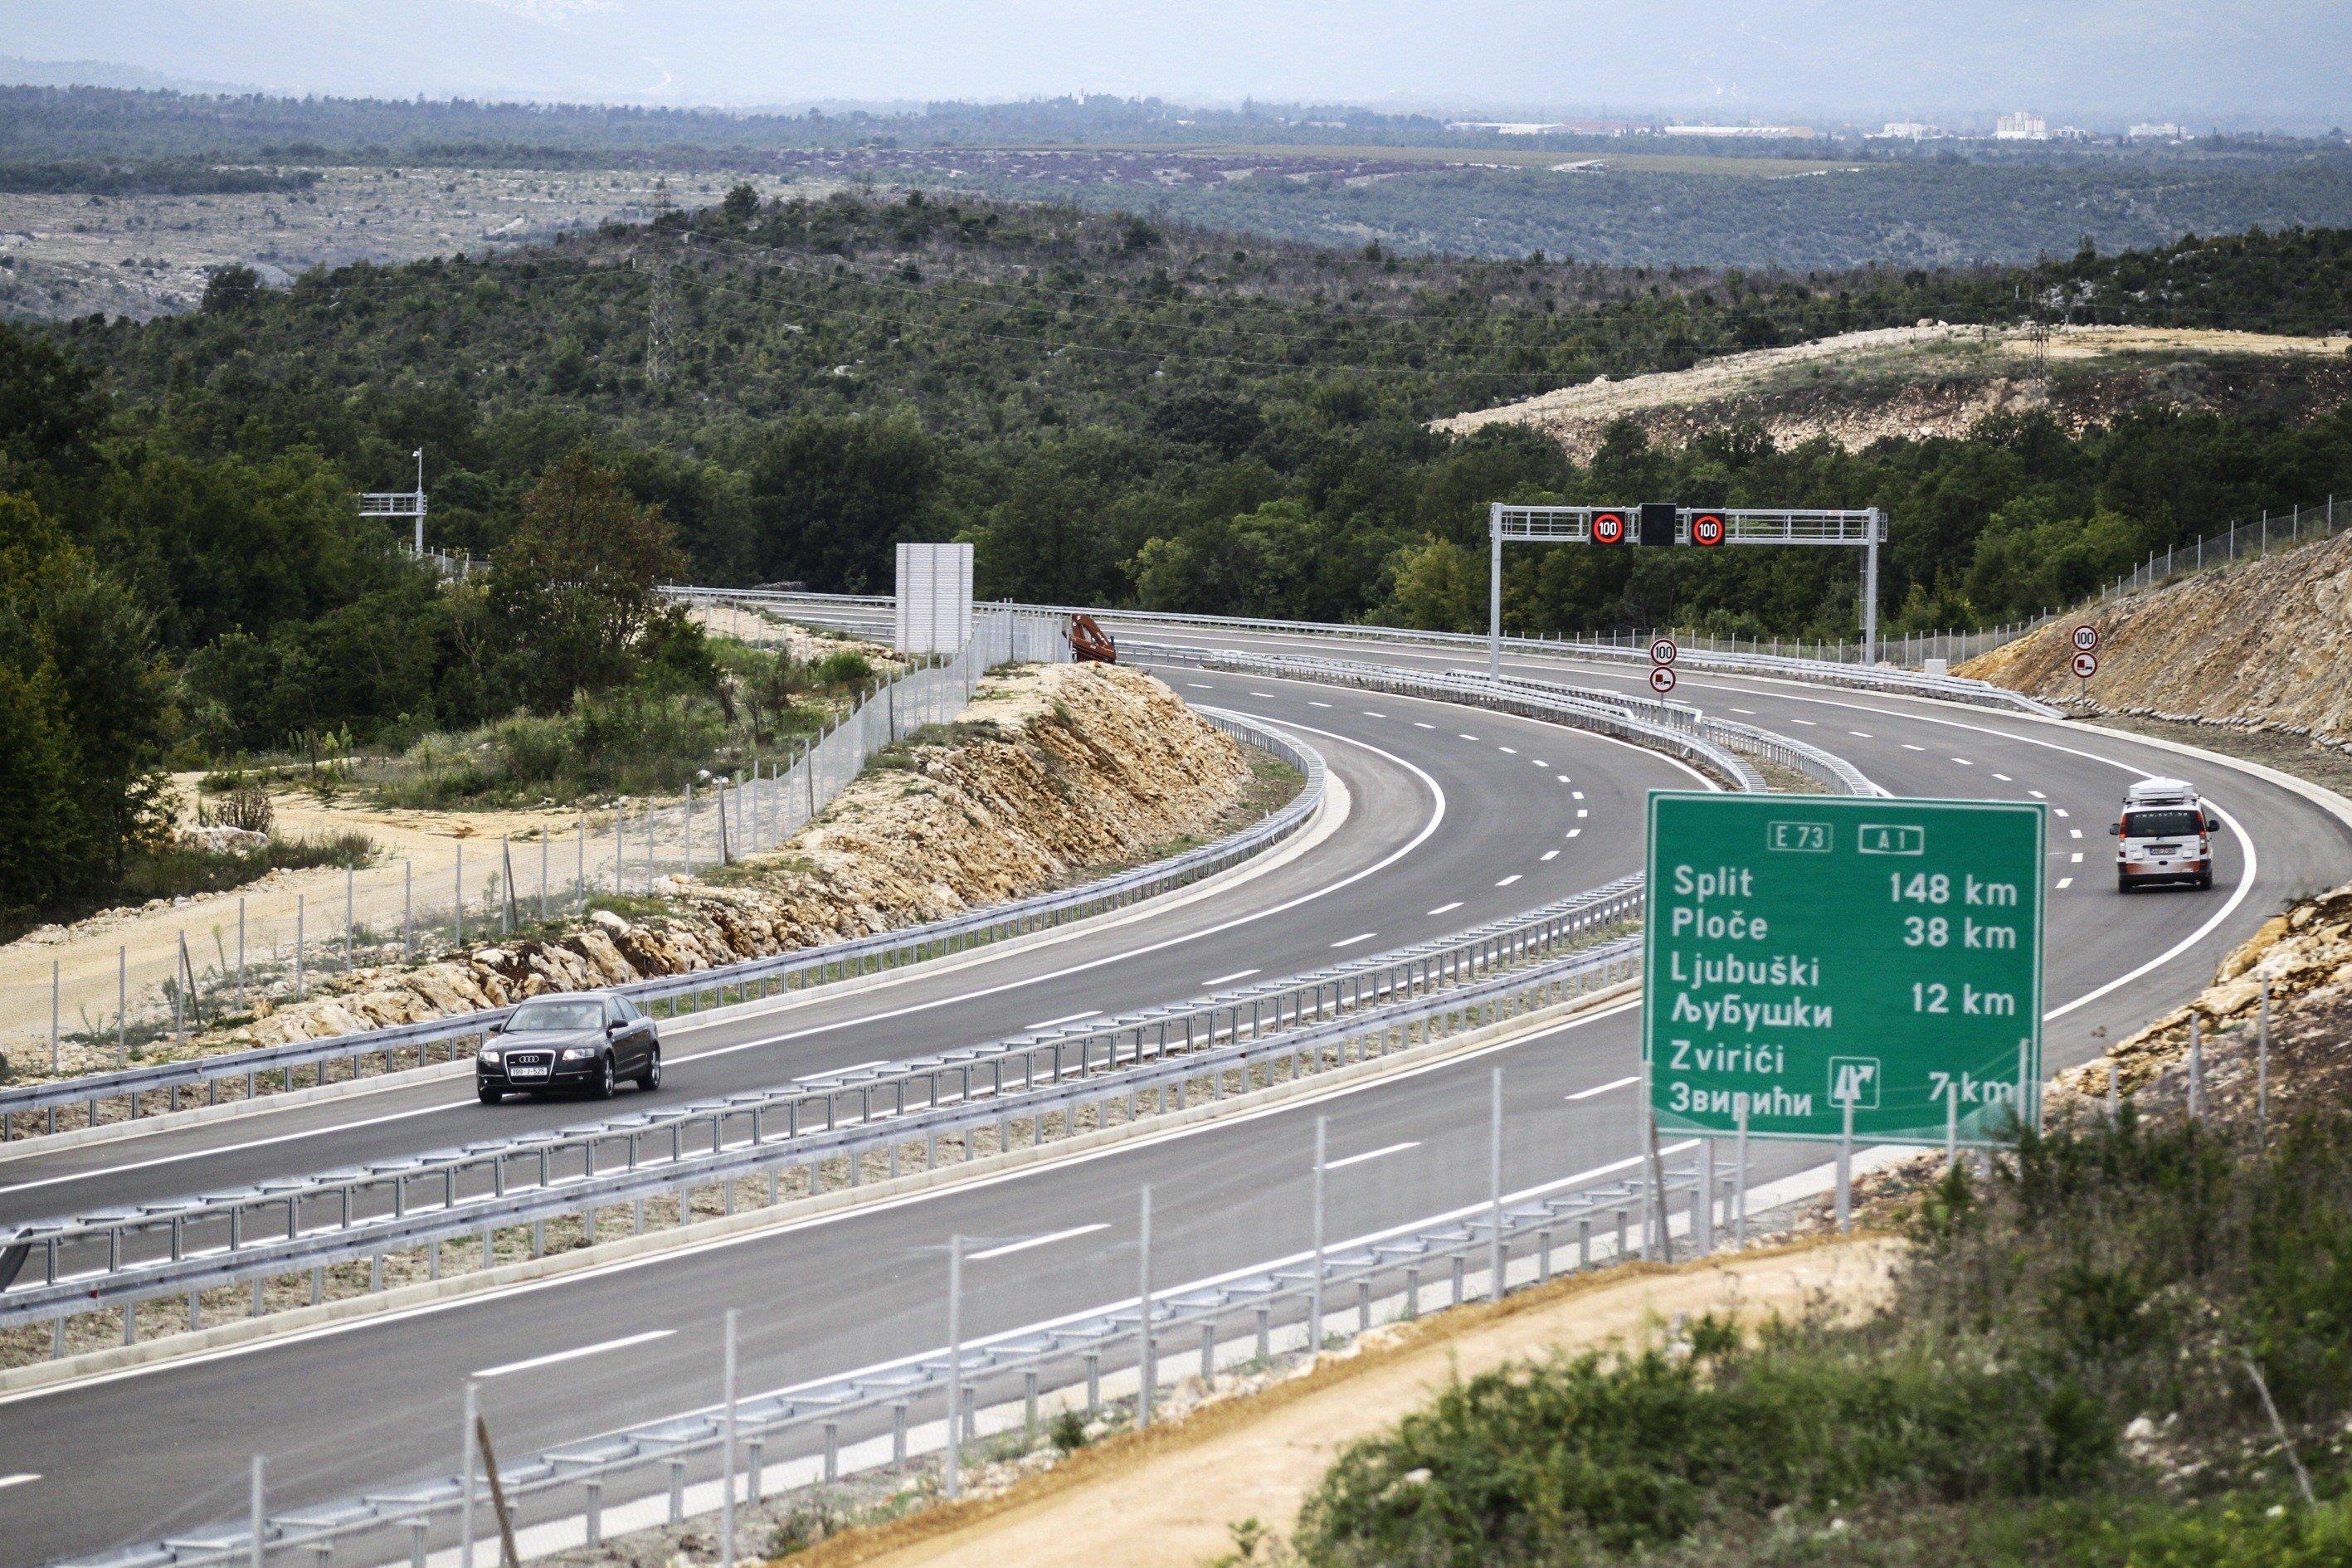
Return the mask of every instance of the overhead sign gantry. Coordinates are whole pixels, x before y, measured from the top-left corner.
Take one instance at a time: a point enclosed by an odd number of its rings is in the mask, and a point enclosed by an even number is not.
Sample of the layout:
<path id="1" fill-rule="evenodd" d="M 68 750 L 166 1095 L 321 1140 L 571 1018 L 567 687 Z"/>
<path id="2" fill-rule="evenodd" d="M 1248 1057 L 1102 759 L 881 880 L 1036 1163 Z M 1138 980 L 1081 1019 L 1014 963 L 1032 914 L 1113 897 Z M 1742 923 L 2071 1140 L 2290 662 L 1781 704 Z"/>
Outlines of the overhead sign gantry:
<path id="1" fill-rule="evenodd" d="M 1885 515 L 1882 510 L 1739 509 L 1685 507 L 1670 502 L 1648 502 L 1632 506 L 1512 505 L 1497 502 L 1490 506 L 1490 678 L 1499 678 L 1502 547 L 1506 542 L 1581 542 L 1602 546 L 1811 545 L 1859 547 L 1864 551 L 1861 616 L 1864 663 L 1876 662 L 1877 548 L 1888 532 Z"/>

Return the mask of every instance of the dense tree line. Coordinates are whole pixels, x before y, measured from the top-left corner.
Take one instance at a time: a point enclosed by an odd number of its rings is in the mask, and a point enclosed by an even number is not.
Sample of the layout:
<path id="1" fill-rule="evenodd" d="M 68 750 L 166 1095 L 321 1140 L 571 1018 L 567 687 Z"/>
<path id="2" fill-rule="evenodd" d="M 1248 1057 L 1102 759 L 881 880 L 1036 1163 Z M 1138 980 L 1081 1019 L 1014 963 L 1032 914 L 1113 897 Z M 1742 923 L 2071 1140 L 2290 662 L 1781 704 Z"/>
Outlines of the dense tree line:
<path id="1" fill-rule="evenodd" d="M 95 319 L 0 337 L 0 494 L 9 495 L 1 658 L 11 730 L 51 738 L 11 759 L 10 811 L 85 812 L 97 861 L 57 863 L 56 879 L 88 880 L 151 817 L 153 766 L 284 746 L 331 731 L 381 746 L 634 682 L 709 682 L 709 653 L 644 596 L 660 576 L 884 591 L 898 539 L 973 539 L 983 595 L 1461 626 L 1479 617 L 1484 507 L 1496 498 L 1885 506 L 1897 521 L 1882 588 L 1894 626 L 2004 618 L 2079 592 L 2141 554 L 2246 512 L 2352 489 L 2352 416 L 2315 410 L 2291 383 L 2203 413 L 2140 410 L 2074 437 L 2038 416 L 1994 420 L 1965 438 L 1782 448 L 1744 429 L 1664 449 L 1622 427 L 1586 466 L 1523 428 L 1440 437 L 1428 417 L 1593 376 L 1682 366 L 1707 354 L 1926 318 L 2011 321 L 2021 309 L 2273 324 L 2322 321 L 2343 306 L 2349 237 L 2340 230 L 2249 236 L 2021 268 L 1793 275 L 1344 255 L 1076 210 L 905 198 L 764 204 L 744 192 L 719 210 L 582 237 L 518 258 L 321 269 L 278 291 L 226 274 L 198 313 L 142 324 Z M 1727 629 L 1835 637 L 1854 624 L 1850 562 L 1822 552 L 1517 552 L 1506 586 L 1514 624 L 1550 631 L 1702 619 Z M 452 587 L 404 556 L 401 526 L 359 520 L 352 491 L 406 487 L 415 447 L 427 449 L 434 542 L 488 557 L 490 572 Z M 100 714 L 75 685 L 100 668 L 128 693 Z"/>

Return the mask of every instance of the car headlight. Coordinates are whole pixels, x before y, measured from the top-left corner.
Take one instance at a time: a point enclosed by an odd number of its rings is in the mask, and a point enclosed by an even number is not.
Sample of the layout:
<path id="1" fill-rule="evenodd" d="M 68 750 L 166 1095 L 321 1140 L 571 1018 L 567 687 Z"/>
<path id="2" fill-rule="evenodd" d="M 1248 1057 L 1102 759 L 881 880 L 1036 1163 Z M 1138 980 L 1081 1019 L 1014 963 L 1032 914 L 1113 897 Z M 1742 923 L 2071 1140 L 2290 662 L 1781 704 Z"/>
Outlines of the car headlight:
<path id="1" fill-rule="evenodd" d="M 562 1052 L 562 1058 L 566 1060 L 583 1060 L 593 1058 L 601 1054 L 601 1047 L 588 1046 L 566 1047 Z"/>
<path id="2" fill-rule="evenodd" d="M 486 1046 L 478 1050 L 478 1058 L 480 1062 L 492 1066 L 499 1065 L 500 1052 L 497 1047 Z"/>

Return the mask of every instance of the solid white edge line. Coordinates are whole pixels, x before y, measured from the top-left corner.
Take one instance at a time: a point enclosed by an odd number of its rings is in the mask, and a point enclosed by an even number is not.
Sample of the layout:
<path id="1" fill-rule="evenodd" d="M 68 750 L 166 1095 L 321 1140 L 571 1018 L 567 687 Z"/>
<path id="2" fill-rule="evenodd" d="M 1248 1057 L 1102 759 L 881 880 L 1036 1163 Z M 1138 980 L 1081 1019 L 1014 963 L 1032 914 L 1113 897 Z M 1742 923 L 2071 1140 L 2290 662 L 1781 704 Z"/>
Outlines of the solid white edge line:
<path id="1" fill-rule="evenodd" d="M 1638 1073 L 1563 1096 L 1564 1100 L 1575 1101 L 1591 1099 L 1641 1082 L 1641 1078 Z"/>
<path id="2" fill-rule="evenodd" d="M 1639 1001 L 1628 998 L 1535 1030 L 1389 1075 L 1331 1087 L 1320 1093 L 1116 1142 L 1050 1163 L 1026 1166 L 799 1220 L 774 1227 L 716 1237 L 566 1273 L 204 1352 L 0 1394 L 0 1407 L 270 1351 L 469 1307 L 484 1306 L 635 1269 L 663 1267 L 702 1253 L 790 1236 L 807 1229 L 901 1208 L 1085 1164 L 1217 1130 L 1225 1130 L 1458 1067 L 1465 1062 L 1523 1047 L 1634 1010 Z M 1646 1156 L 1635 1155 L 1504 1195 L 1508 1204 L 1636 1166 Z M 1439 1215 L 1407 1221 L 1361 1237 L 1332 1243 L 1332 1248 L 1351 1247 L 1488 1210 L 1483 1200 Z M 1190 1290 L 1295 1263 L 1311 1252 L 1244 1266 L 1171 1289 Z M 828 1383 L 920 1359 L 919 1354 L 820 1380 Z M 1050 1326 L 1099 1314 L 1091 1308 L 1055 1319 Z M 1662 1147 L 1661 1153 L 1675 1153 L 1697 1141 L 1686 1140 Z"/>

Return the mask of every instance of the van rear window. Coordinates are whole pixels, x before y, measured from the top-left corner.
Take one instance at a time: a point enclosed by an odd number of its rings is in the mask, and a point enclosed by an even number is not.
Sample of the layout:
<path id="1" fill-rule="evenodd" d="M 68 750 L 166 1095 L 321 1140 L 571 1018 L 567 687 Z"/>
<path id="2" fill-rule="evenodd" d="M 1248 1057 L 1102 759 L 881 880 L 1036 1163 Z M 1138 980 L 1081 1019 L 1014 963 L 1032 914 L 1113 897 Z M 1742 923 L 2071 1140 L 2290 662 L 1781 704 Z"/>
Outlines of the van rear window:
<path id="1" fill-rule="evenodd" d="M 2202 829 L 2201 819 L 2198 813 L 2189 810 L 2168 809 L 2126 813 L 2124 818 L 2124 837 L 2136 838 L 2153 837 L 2187 837 L 2198 835 Z"/>

